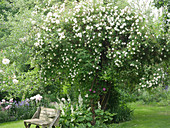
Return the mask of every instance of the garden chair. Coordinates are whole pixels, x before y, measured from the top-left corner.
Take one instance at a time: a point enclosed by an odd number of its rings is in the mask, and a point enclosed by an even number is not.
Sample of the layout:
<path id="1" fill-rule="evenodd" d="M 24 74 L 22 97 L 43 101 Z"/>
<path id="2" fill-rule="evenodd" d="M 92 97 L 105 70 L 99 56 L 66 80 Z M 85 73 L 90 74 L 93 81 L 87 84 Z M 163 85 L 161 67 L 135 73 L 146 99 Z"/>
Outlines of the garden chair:
<path id="1" fill-rule="evenodd" d="M 37 125 L 36 126 L 36 128 L 39 128 L 39 126 L 42 126 L 42 128 L 55 128 L 55 126 L 57 126 L 59 121 L 61 110 L 53 109 L 49 108 L 39 107 L 33 116 L 32 119 L 24 120 L 24 124 L 26 128 L 30 128 L 31 124 Z"/>

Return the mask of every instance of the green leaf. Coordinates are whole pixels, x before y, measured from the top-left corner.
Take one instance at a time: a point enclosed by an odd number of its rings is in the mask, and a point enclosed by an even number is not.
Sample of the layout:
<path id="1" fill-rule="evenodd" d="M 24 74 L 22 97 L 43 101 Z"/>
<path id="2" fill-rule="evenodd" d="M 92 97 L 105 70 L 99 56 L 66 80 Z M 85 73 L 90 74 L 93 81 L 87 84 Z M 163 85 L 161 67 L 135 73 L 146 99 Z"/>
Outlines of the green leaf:
<path id="1" fill-rule="evenodd" d="M 91 124 L 91 123 L 88 122 L 87 125 L 89 127 L 93 126 Z"/>

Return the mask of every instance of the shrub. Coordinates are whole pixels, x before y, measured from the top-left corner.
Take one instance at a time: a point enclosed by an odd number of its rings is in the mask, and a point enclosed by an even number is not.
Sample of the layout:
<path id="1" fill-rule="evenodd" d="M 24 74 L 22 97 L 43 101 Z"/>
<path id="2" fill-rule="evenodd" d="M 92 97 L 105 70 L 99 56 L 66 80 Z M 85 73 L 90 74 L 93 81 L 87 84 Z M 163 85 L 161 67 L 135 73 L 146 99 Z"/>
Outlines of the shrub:
<path id="1" fill-rule="evenodd" d="M 114 112 L 117 113 L 114 117 L 113 120 L 117 123 L 131 120 L 132 119 L 133 111 L 132 109 L 127 106 L 127 104 L 120 104 L 118 107 L 113 109 Z"/>
<path id="2" fill-rule="evenodd" d="M 27 119 L 32 117 L 36 110 L 37 110 L 36 105 L 32 104 L 30 101 L 24 100 L 26 101 L 21 101 L 15 104 L 15 109 L 14 107 L 15 113 L 15 115 L 17 120 L 22 119 Z"/>
<path id="3" fill-rule="evenodd" d="M 91 107 L 87 104 L 88 96 L 86 95 L 87 96 L 83 99 L 81 95 L 81 93 L 78 98 L 77 102 L 72 102 L 69 96 L 70 95 L 67 95 L 67 99 L 64 98 L 60 99 L 58 97 L 58 102 L 54 103 L 55 107 L 62 110 L 61 116 L 60 119 L 60 126 L 63 128 L 69 128 L 67 127 L 74 128 L 83 128 L 90 127 L 92 128 L 99 127 L 97 128 L 102 127 L 106 125 L 103 123 L 108 123 L 113 120 L 113 117 L 117 114 L 113 113 L 110 113 L 107 111 L 102 110 L 101 107 L 100 103 L 98 103 L 98 109 L 97 107 L 95 111 L 96 117 L 96 123 L 93 127 L 92 124 L 91 125 L 93 119 L 92 118 L 92 112 Z"/>
<path id="4" fill-rule="evenodd" d="M 151 104 L 155 103 L 159 104 L 166 105 L 170 104 L 170 99 L 169 101 L 170 97 L 170 92 L 163 87 L 158 87 L 156 88 L 155 88 L 149 91 L 147 90 L 140 90 L 138 93 L 139 97 L 138 95 L 138 100 L 140 100 L 145 104 Z"/>
<path id="5" fill-rule="evenodd" d="M 40 96 L 39 94 L 35 96 L 30 98 L 32 100 L 27 99 L 22 101 L 13 101 L 13 99 L 11 99 L 8 101 L 7 102 L 4 98 L 0 103 L 0 122 L 3 122 L 15 120 L 26 119 L 31 118 L 37 109 L 37 107 L 43 104 L 43 103 L 40 102 L 42 98 L 42 96 Z"/>
<path id="6" fill-rule="evenodd" d="M 3 122 L 9 121 L 8 120 L 8 112 L 6 111 L 0 111 L 0 123 Z"/>

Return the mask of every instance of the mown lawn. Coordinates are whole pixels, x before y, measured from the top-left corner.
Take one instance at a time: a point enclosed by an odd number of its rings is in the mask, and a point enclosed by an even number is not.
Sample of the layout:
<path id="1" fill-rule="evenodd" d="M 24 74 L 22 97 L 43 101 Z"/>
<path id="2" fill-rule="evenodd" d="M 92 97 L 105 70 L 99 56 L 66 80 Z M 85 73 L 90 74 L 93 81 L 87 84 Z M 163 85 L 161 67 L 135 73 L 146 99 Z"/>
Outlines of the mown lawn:
<path id="1" fill-rule="evenodd" d="M 130 121 L 118 124 L 113 124 L 108 127 L 110 128 L 170 128 L 170 106 L 159 106 L 147 105 L 143 105 L 139 103 L 131 103 L 131 108 L 134 108 L 134 116 L 132 120 Z M 1 123 L 0 125 L 0 128 L 24 128 L 24 126 L 23 121 L 16 121 L 14 122 Z M 35 128 L 35 125 L 32 125 L 31 128 Z"/>
<path id="2" fill-rule="evenodd" d="M 109 126 L 112 128 L 112 127 L 119 128 L 170 128 L 170 106 L 163 106 L 143 105 L 139 103 L 131 103 L 131 108 L 134 108 L 134 115 L 133 120 L 118 124 L 114 125 L 116 124 Z"/>
<path id="3" fill-rule="evenodd" d="M 3 123 L 0 124 L 0 128 L 25 128 L 23 121 L 22 120 L 20 121 L 15 121 Z M 33 124 L 31 128 L 35 128 L 35 124 L 34 126 Z"/>

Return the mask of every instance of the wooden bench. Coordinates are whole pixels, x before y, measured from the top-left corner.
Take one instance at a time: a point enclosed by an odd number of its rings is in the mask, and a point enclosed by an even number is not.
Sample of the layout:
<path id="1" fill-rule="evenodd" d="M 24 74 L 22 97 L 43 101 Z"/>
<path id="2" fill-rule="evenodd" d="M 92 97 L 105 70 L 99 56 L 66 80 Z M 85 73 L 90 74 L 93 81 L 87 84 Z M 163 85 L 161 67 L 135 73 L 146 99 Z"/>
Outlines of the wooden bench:
<path id="1" fill-rule="evenodd" d="M 57 126 L 59 121 L 61 110 L 53 109 L 49 108 L 39 107 L 33 116 L 32 119 L 24 120 L 24 124 L 26 128 L 30 128 L 31 124 L 37 125 L 36 126 L 36 128 L 39 128 L 39 126 L 42 126 L 42 128 L 55 128 L 55 126 Z"/>

